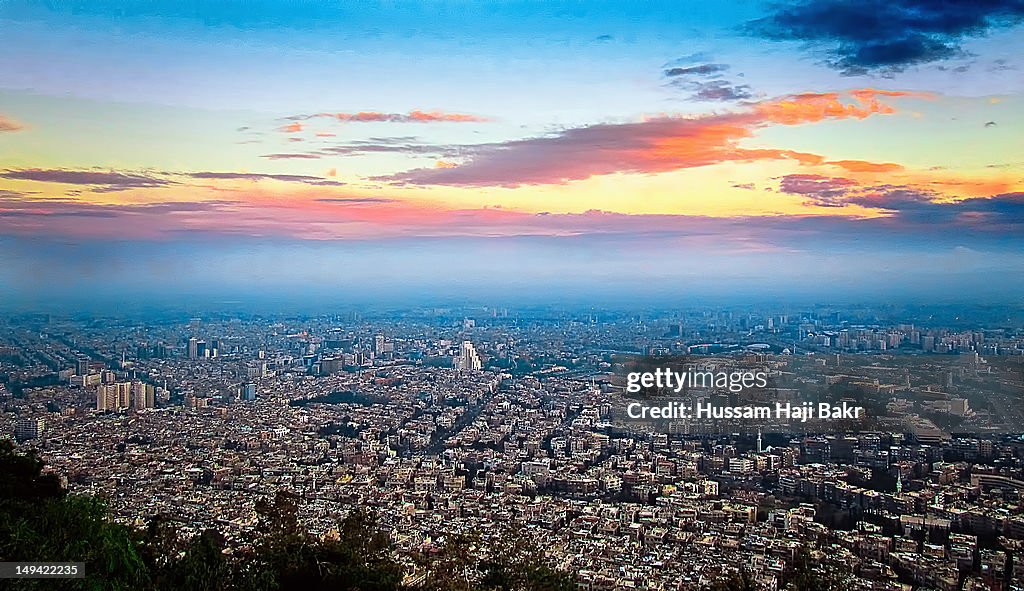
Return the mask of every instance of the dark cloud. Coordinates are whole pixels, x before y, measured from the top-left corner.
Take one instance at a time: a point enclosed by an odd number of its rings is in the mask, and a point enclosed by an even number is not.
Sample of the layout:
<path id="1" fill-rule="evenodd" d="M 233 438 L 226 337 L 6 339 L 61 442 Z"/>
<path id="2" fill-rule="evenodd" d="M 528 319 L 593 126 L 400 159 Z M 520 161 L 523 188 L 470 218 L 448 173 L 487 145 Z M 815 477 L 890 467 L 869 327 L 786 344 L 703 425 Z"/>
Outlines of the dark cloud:
<path id="1" fill-rule="evenodd" d="M 982 36 L 994 30 L 1014 26 L 1024 21 L 1024 0 L 802 0 L 794 4 L 778 4 L 768 16 L 749 23 L 746 30 L 763 38 L 806 42 L 825 53 L 827 64 L 850 75 L 864 74 L 873 71 L 899 71 L 909 66 L 934 62 L 966 55 L 961 45 L 965 39 Z"/>
<path id="2" fill-rule="evenodd" d="M 8 169 L 0 172 L 0 178 L 77 185 L 88 185 L 99 191 L 116 191 L 140 188 L 150 188 L 174 184 L 173 182 L 150 174 L 92 170 L 48 169 Z"/>
<path id="3" fill-rule="evenodd" d="M 715 80 L 706 82 L 696 83 L 691 87 L 694 92 L 692 97 L 694 100 L 715 101 L 732 101 L 745 100 L 753 98 L 750 86 L 745 84 L 735 85 L 723 80 Z"/>
<path id="4" fill-rule="evenodd" d="M 829 207 L 843 207 L 849 205 L 859 205 L 865 207 L 895 211 L 909 209 L 918 204 L 930 204 L 937 198 L 936 194 L 925 190 L 898 185 L 884 185 L 864 186 L 852 179 L 811 174 L 789 174 L 780 179 L 779 188 L 780 192 L 807 197 L 806 205 Z"/>
<path id="5" fill-rule="evenodd" d="M 988 128 L 997 126 L 997 123 L 994 121 L 989 121 L 984 124 L 984 127 Z"/>
<path id="6" fill-rule="evenodd" d="M 887 184 L 862 186 L 852 179 L 803 174 L 796 174 L 781 177 L 779 191 L 806 197 L 808 205 L 835 207 L 854 205 L 888 212 L 889 223 L 901 223 L 908 227 L 928 227 L 953 226 L 961 228 L 982 229 L 994 231 L 1024 231 L 1024 192 L 1007 193 L 984 197 L 975 197 L 957 200 L 950 200 L 926 188 Z"/>
<path id="7" fill-rule="evenodd" d="M 665 70 L 664 75 L 670 77 L 697 75 L 704 76 L 721 73 L 728 70 L 729 66 L 725 64 L 711 63 L 685 67 L 675 67 Z"/>
<path id="8" fill-rule="evenodd" d="M 906 214 L 934 210 L 936 206 L 943 208 L 948 207 L 949 203 L 936 201 L 937 195 L 930 191 L 914 187 L 905 186 L 881 185 L 868 188 L 857 194 L 850 195 L 847 199 L 849 203 L 865 207 L 879 209 Z"/>
<path id="9" fill-rule="evenodd" d="M 847 204 L 844 198 L 858 184 L 854 181 L 849 179 L 823 176 L 812 174 L 793 174 L 782 177 L 779 188 L 781 192 L 809 197 L 808 204 L 829 207 L 841 207 Z"/>
<path id="10" fill-rule="evenodd" d="M 1011 227 L 1024 228 L 1024 192 L 1008 193 L 985 197 L 978 197 L 952 201 L 937 201 L 931 192 L 904 187 L 899 187 L 856 197 L 851 201 L 860 205 L 889 211 L 900 220 L 919 224 L 989 226 L 994 231 Z"/>
<path id="11" fill-rule="evenodd" d="M 669 85 L 688 92 L 691 100 L 706 101 L 733 101 L 746 100 L 753 97 L 750 86 L 729 81 L 722 75 L 730 69 L 727 64 L 705 62 L 692 65 L 667 65 L 663 73 L 665 77 L 669 79 Z M 671 64 L 684 64 L 696 55 L 678 59 Z"/>

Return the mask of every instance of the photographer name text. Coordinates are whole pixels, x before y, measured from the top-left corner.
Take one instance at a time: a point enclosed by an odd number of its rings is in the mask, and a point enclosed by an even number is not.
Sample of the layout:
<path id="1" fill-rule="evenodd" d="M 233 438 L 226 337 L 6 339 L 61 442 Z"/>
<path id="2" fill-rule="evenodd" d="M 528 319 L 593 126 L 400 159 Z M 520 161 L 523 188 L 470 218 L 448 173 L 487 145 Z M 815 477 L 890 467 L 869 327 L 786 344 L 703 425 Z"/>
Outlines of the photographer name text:
<path id="1" fill-rule="evenodd" d="M 667 419 L 726 420 L 730 419 L 747 420 L 786 420 L 792 422 L 806 422 L 810 420 L 856 420 L 865 417 L 864 408 L 860 406 L 853 406 L 843 402 L 839 404 L 821 403 L 816 404 L 808 402 L 797 404 L 779 402 L 772 405 L 718 406 L 709 403 L 698 403 L 690 405 L 679 402 L 670 402 L 659 404 L 632 402 L 626 408 L 627 416 L 631 419 Z"/>

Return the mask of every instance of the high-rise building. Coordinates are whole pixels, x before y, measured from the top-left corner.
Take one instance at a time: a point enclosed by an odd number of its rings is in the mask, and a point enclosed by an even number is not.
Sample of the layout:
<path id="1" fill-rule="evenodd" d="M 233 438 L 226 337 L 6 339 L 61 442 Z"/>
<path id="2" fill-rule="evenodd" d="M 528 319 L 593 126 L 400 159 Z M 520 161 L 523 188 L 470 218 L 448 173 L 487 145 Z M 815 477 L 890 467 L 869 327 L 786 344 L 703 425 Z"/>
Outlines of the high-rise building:
<path id="1" fill-rule="evenodd" d="M 117 411 L 126 409 L 131 406 L 132 398 L 132 384 L 129 382 L 117 382 L 110 384 L 102 384 L 97 387 L 96 409 L 100 411 Z"/>
<path id="2" fill-rule="evenodd" d="M 14 432 L 15 438 L 19 441 L 23 441 L 37 438 L 42 435 L 45 429 L 45 421 L 40 418 L 21 418 L 16 422 Z"/>
<path id="3" fill-rule="evenodd" d="M 135 409 L 142 409 L 155 408 L 155 389 L 153 385 L 139 381 L 131 382 L 131 407 Z"/>
<path id="4" fill-rule="evenodd" d="M 473 344 L 467 340 L 461 343 L 459 356 L 454 359 L 454 368 L 460 371 L 479 371 L 481 368 L 481 362 Z"/>
<path id="5" fill-rule="evenodd" d="M 198 358 L 198 339 L 194 337 L 191 337 L 188 342 L 188 359 L 194 359 Z"/>
<path id="6" fill-rule="evenodd" d="M 90 359 L 84 356 L 76 358 L 76 375 L 80 376 L 84 376 L 88 374 L 90 369 Z"/>

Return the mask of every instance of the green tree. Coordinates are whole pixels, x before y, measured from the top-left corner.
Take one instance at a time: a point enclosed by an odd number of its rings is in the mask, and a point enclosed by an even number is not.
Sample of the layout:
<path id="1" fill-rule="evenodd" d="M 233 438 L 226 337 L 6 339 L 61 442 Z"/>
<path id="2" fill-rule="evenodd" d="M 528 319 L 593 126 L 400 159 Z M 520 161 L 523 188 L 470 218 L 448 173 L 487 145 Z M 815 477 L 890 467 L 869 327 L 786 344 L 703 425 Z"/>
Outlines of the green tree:
<path id="1" fill-rule="evenodd" d="M 425 571 L 425 578 L 419 586 L 422 591 L 571 591 L 576 589 L 576 580 L 573 574 L 560 570 L 548 560 L 543 551 L 527 537 L 520 533 L 507 530 L 492 540 L 485 542 L 476 534 L 449 537 L 441 548 L 433 554 L 424 558 L 422 566 Z"/>
<path id="2" fill-rule="evenodd" d="M 361 591 L 391 591 L 400 587 L 404 574 L 402 566 L 394 560 L 390 540 L 383 534 L 369 514 L 357 509 L 337 523 L 338 538 L 323 540 L 312 535 L 299 523 L 297 500 L 293 494 L 281 491 L 270 501 L 262 501 L 256 505 L 260 518 L 249 568 L 244 566 L 238 580 L 246 580 L 248 588 L 265 589 L 291 589 L 316 590 L 357 589 Z"/>
<path id="3" fill-rule="evenodd" d="M 53 580 L 23 579 L 14 582 L 13 589 L 87 589 L 134 590 L 149 587 L 148 573 L 131 532 L 127 527 L 112 522 L 103 503 L 93 497 L 68 495 L 55 475 L 42 473 L 44 464 L 34 452 L 19 453 L 10 441 L 0 441 L 0 561 L 84 562 L 86 578 Z"/>

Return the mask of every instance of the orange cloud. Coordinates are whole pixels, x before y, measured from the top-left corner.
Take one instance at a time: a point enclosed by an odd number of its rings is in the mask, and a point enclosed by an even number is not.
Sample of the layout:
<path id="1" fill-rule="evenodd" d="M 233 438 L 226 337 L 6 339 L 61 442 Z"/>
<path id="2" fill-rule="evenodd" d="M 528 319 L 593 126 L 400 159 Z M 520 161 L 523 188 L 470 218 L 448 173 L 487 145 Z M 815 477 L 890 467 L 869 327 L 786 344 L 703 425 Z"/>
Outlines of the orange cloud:
<path id="1" fill-rule="evenodd" d="M 485 122 L 489 119 L 467 114 L 453 113 L 447 113 L 439 111 L 434 111 L 426 112 L 418 110 L 413 110 L 408 115 L 409 120 L 413 121 L 424 122 L 444 121 L 449 122 Z"/>
<path id="2" fill-rule="evenodd" d="M 781 179 L 779 190 L 828 207 L 844 208 L 851 205 L 875 210 L 882 214 L 871 219 L 854 212 L 821 215 L 733 217 L 729 218 L 692 215 L 650 214 L 634 215 L 601 211 L 555 214 L 536 214 L 505 208 L 445 208 L 432 203 L 400 200 L 341 189 L 327 191 L 322 188 L 301 187 L 293 191 L 254 184 L 241 200 L 222 199 L 209 188 L 193 187 L 186 193 L 192 201 L 143 201 L 128 203 L 89 203 L 71 199 L 0 196 L 0 235 L 134 239 L 172 239 L 183 231 L 226 236 L 250 236 L 332 240 L 376 240 L 396 238 L 531 236 L 656 236 L 659 241 L 671 235 L 717 246 L 728 240 L 743 245 L 754 232 L 760 240 L 782 246 L 792 243 L 792 229 L 834 239 L 836 232 L 851 231 L 855 236 L 861 227 L 922 231 L 938 237 L 948 231 L 970 231 L 979 236 L 1021 236 L 1024 193 L 1010 193 L 950 202 L 938 199 L 933 193 L 907 186 L 865 186 L 851 179 L 807 175 L 789 175 Z"/>
<path id="3" fill-rule="evenodd" d="M 0 114 L 0 132 L 9 132 L 18 131 L 24 129 L 24 125 L 14 120 L 4 116 Z"/>
<path id="4" fill-rule="evenodd" d="M 847 94 L 854 99 L 854 103 L 842 102 L 840 93 L 804 93 L 777 100 L 755 104 L 754 111 L 766 121 L 786 125 L 793 125 L 818 122 L 827 119 L 857 118 L 862 119 L 875 114 L 890 114 L 896 112 L 892 106 L 881 102 L 877 97 L 902 97 L 911 96 L 924 97 L 929 95 L 916 93 L 870 89 L 851 90 Z"/>
<path id="5" fill-rule="evenodd" d="M 733 161 L 792 160 L 808 166 L 825 165 L 826 159 L 820 155 L 782 149 L 742 147 L 741 141 L 754 136 L 757 130 L 772 125 L 795 125 L 850 118 L 862 119 L 871 115 L 893 113 L 896 109 L 878 97 L 903 97 L 910 93 L 862 89 L 845 93 L 804 93 L 753 104 L 745 111 L 689 117 L 664 116 L 626 124 L 599 124 L 569 129 L 556 134 L 467 148 L 468 159 L 456 168 L 425 168 L 376 179 L 410 184 L 466 186 L 516 186 L 534 184 L 557 184 L 615 173 L 660 173 Z M 895 170 L 898 165 L 836 160 L 835 166 L 878 172 Z"/>
<path id="6" fill-rule="evenodd" d="M 303 125 L 298 122 L 294 122 L 283 126 L 279 128 L 281 132 L 282 131 L 288 133 L 295 133 L 303 131 Z"/>
<path id="7" fill-rule="evenodd" d="M 879 163 L 857 160 L 839 160 L 826 162 L 826 164 L 839 167 L 851 172 L 863 172 L 867 173 L 884 172 L 891 172 L 903 170 L 904 167 L 895 163 Z"/>

